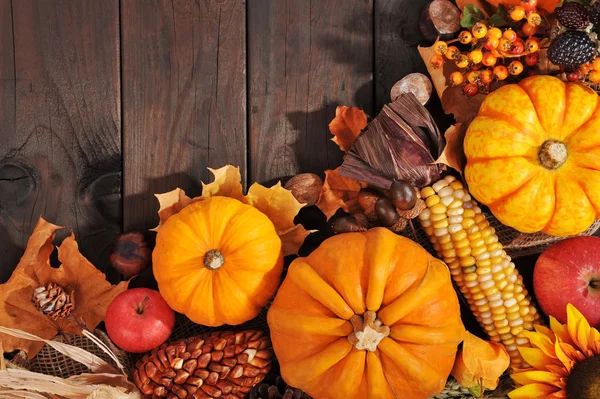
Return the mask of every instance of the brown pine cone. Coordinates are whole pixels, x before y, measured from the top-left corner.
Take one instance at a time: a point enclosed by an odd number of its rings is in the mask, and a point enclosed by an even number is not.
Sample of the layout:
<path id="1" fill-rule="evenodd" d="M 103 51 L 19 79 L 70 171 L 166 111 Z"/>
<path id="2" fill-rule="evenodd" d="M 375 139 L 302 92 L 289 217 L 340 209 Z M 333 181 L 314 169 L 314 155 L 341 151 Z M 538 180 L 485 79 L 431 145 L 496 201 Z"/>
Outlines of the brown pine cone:
<path id="1" fill-rule="evenodd" d="M 301 390 L 288 386 L 281 377 L 274 377 L 276 378 L 271 378 L 267 381 L 253 388 L 249 395 L 248 399 L 313 399 Z"/>
<path id="2" fill-rule="evenodd" d="M 32 296 L 32 301 L 40 312 L 49 316 L 54 320 L 62 319 L 68 317 L 75 308 L 74 297 L 74 292 L 67 294 L 63 288 L 52 282 L 35 289 Z"/>
<path id="3" fill-rule="evenodd" d="M 271 368 L 273 353 L 269 336 L 261 331 L 248 331 L 236 332 L 227 331 L 207 333 L 202 335 L 164 344 L 145 355 L 136 363 L 133 375 L 135 384 L 147 398 L 188 399 L 241 399 L 257 384 L 262 381 Z"/>

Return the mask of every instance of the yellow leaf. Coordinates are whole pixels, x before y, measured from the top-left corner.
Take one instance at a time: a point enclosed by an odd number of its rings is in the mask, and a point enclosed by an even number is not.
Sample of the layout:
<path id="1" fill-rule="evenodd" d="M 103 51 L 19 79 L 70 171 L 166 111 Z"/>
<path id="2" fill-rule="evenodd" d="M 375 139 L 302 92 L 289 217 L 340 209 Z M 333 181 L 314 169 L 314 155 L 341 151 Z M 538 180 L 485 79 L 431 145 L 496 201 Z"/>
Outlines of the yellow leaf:
<path id="1" fill-rule="evenodd" d="M 464 153 L 463 144 L 466 132 L 466 128 L 462 123 L 458 123 L 448 128 L 444 135 L 445 136 L 446 144 L 441 156 L 434 162 L 444 164 L 456 170 L 462 174 L 466 163 L 466 158 Z"/>
<path id="2" fill-rule="evenodd" d="M 342 151 L 348 151 L 360 133 L 367 125 L 367 121 L 366 114 L 361 110 L 355 107 L 341 106 L 336 107 L 336 115 L 329 125 L 330 132 L 334 135 L 333 141 L 339 146 Z"/>
<path id="3" fill-rule="evenodd" d="M 161 226 L 165 223 L 168 218 L 177 213 L 192 202 L 192 199 L 188 197 L 183 189 L 177 188 L 175 190 L 161 194 L 155 194 L 155 196 L 159 202 L 159 209 L 158 213 L 159 217 L 159 225 L 150 231 L 158 231 Z"/>
<path id="4" fill-rule="evenodd" d="M 482 380 L 484 388 L 492 390 L 498 386 L 499 378 L 509 366 L 510 362 L 510 358 L 505 348 L 500 344 L 490 341 L 486 341 L 479 338 L 468 332 L 466 332 L 462 348 L 458 353 L 452 373 L 455 379 L 463 386 L 469 388 L 477 387 Z"/>
<path id="5" fill-rule="evenodd" d="M 343 176 L 339 174 L 340 166 L 334 170 L 329 170 L 325 171 L 325 180 L 318 201 L 316 205 L 325 215 L 327 219 L 331 218 L 336 212 L 340 208 L 349 213 L 353 213 L 359 210 L 358 199 L 359 189 L 367 187 L 366 183 Z"/>
<path id="6" fill-rule="evenodd" d="M 58 249 L 58 258 L 61 264 L 58 268 L 51 267 L 49 259 L 54 247 L 52 243 L 56 230 L 62 227 L 51 224 L 40 218 L 29 240 L 25 253 L 7 283 L 0 285 L 0 326 L 19 329 L 49 340 L 60 332 L 80 334 L 81 330 L 79 323 L 83 322 L 88 329 L 93 331 L 104 318 L 108 306 L 114 297 L 127 289 L 128 282 L 123 282 L 115 286 L 106 281 L 105 276 L 80 254 L 73 236 L 66 238 Z M 39 311 L 32 301 L 33 290 L 50 282 L 54 282 L 65 290 L 68 295 L 73 294 L 75 307 L 69 317 L 55 320 Z M 45 343 L 36 342 L 3 335 L 2 340 L 5 351 L 9 352 L 20 349 L 26 352 L 30 358 L 36 355 Z"/>
<path id="7" fill-rule="evenodd" d="M 213 173 L 215 178 L 214 182 L 207 184 L 202 183 L 202 198 L 204 199 L 213 196 L 223 196 L 237 199 L 244 202 L 242 189 L 241 178 L 239 167 L 235 167 L 231 165 L 227 165 L 218 169 L 207 168 Z"/>

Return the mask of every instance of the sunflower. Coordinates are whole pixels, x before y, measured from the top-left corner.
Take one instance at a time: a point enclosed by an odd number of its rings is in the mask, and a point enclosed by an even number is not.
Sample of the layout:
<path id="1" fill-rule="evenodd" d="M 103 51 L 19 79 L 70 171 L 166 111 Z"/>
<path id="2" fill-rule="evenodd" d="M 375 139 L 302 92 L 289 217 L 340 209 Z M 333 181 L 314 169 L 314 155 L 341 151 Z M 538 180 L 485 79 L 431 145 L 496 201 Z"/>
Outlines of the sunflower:
<path id="1" fill-rule="evenodd" d="M 569 304 L 567 308 L 567 324 L 563 325 L 554 318 L 550 316 L 550 329 L 542 326 L 535 326 L 535 332 L 526 332 L 527 336 L 530 340 L 532 347 L 522 347 L 518 348 L 524 359 L 532 367 L 524 370 L 519 370 L 512 374 L 512 379 L 522 386 L 509 393 L 510 399 L 531 399 L 554 398 L 579 399 L 600 399 L 600 334 L 597 329 L 591 328 L 587 320 L 573 305 Z"/>

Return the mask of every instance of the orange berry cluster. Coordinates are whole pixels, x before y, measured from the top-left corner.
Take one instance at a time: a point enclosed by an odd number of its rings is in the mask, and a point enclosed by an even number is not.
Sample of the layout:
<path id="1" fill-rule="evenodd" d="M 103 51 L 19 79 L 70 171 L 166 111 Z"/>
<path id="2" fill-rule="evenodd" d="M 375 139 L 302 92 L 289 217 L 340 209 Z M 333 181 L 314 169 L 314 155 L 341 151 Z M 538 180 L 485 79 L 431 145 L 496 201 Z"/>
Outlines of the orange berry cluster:
<path id="1" fill-rule="evenodd" d="M 541 16 L 536 12 L 537 0 L 522 0 L 519 6 L 512 7 L 508 12 L 508 16 L 513 20 L 513 24 L 520 25 L 520 29 L 491 27 L 487 21 L 479 21 L 469 30 L 464 30 L 460 32 L 457 39 L 447 42 L 438 40 L 433 46 L 434 54 L 429 61 L 434 68 L 439 68 L 449 61 L 453 61 L 459 69 L 449 75 L 449 84 L 453 86 L 460 86 L 464 84 L 463 91 L 467 96 L 472 96 L 482 91 L 489 91 L 489 86 L 494 80 L 503 81 L 511 75 L 516 76 L 521 74 L 526 66 L 536 66 L 539 62 L 540 41 L 534 35 L 542 21 Z M 462 52 L 458 47 L 451 44 L 456 42 L 469 47 L 467 51 Z"/>
<path id="2" fill-rule="evenodd" d="M 585 81 L 591 83 L 596 84 L 600 83 L 600 57 L 596 57 L 593 61 L 585 64 L 582 64 L 578 70 L 567 73 L 567 79 L 570 81 Z"/>

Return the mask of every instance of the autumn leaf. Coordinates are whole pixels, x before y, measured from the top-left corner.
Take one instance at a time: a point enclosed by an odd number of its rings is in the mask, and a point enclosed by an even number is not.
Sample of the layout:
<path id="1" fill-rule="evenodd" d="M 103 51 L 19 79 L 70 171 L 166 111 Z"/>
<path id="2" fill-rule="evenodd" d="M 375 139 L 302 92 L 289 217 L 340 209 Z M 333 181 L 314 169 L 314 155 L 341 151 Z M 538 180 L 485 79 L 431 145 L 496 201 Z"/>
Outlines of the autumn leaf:
<path id="1" fill-rule="evenodd" d="M 355 107 L 341 106 L 336 107 L 336 115 L 329 125 L 330 132 L 334 135 L 333 141 L 339 146 L 341 150 L 345 152 L 349 150 L 352 144 L 367 125 L 367 118 L 365 112 Z"/>
<path id="2" fill-rule="evenodd" d="M 316 205 L 325 215 L 328 220 L 335 214 L 337 210 L 341 208 L 346 212 L 353 213 L 359 211 L 358 196 L 360 189 L 367 187 L 366 183 L 343 176 L 339 174 L 340 166 L 334 170 L 329 170 L 325 171 L 325 180 L 318 201 Z"/>
<path id="3" fill-rule="evenodd" d="M 452 372 L 453 377 L 464 387 L 475 390 L 481 388 L 492 390 L 497 388 L 501 376 L 509 366 L 510 362 L 510 358 L 504 346 L 495 342 L 482 340 L 467 331 L 461 349 L 458 354 Z"/>
<path id="4" fill-rule="evenodd" d="M 466 158 L 464 152 L 463 144 L 467 128 L 461 123 L 458 123 L 448 128 L 445 134 L 446 145 L 441 156 L 434 162 L 444 164 L 456 170 L 462 174 L 466 163 Z"/>
<path id="5" fill-rule="evenodd" d="M 471 5 L 472 5 L 476 7 L 480 10 L 487 16 L 489 16 L 493 14 L 493 10 L 490 4 L 484 0 L 456 0 L 456 4 L 458 8 L 462 11 L 463 11 L 466 6 Z"/>
<path id="6" fill-rule="evenodd" d="M 294 223 L 294 219 L 304 204 L 299 203 L 289 190 L 282 187 L 280 183 L 268 188 L 256 183 L 251 186 L 247 195 L 242 194 L 241 175 L 238 167 L 228 165 L 218 169 L 209 169 L 215 176 L 214 182 L 209 184 L 202 183 L 203 191 L 200 197 L 190 198 L 186 196 L 184 191 L 178 188 L 165 194 L 155 194 L 160 204 L 159 216 L 161 224 L 153 231 L 158 231 L 168 218 L 177 213 L 186 206 L 192 203 L 203 200 L 212 196 L 224 196 L 236 199 L 246 204 L 253 206 L 265 214 L 272 221 L 278 234 L 282 241 L 282 251 L 284 256 L 297 253 L 305 238 L 311 233 L 301 226 Z"/>
<path id="7" fill-rule="evenodd" d="M 240 171 L 238 167 L 233 167 L 231 164 L 218 169 L 207 168 L 213 173 L 215 179 L 213 183 L 207 184 L 202 183 L 202 198 L 204 199 L 213 196 L 223 196 L 237 199 L 243 202 L 243 196 Z"/>
<path id="8" fill-rule="evenodd" d="M 104 318 L 108 306 L 116 296 L 127 289 L 128 282 L 123 282 L 115 286 L 106 281 L 105 275 L 93 266 L 79 251 L 73 235 L 65 239 L 58 249 L 58 259 L 61 264 L 57 269 L 50 266 L 50 256 L 55 248 L 52 242 L 56 231 L 62 227 L 51 224 L 40 218 L 29 240 L 25 253 L 7 283 L 0 285 L 0 325 L 5 327 L 19 329 L 46 339 L 52 339 L 59 333 L 81 334 L 80 323 L 83 323 L 87 329 L 93 331 Z M 33 290 L 51 282 L 57 284 L 69 295 L 73 294 L 75 307 L 69 317 L 56 320 L 40 312 L 32 301 Z M 26 352 L 31 359 L 45 344 L 3 335 L 2 342 L 5 350 L 9 352 L 20 349 Z"/>
<path id="9" fill-rule="evenodd" d="M 194 201 L 186 195 L 184 190 L 177 188 L 176 189 L 166 193 L 160 194 L 155 194 L 155 196 L 159 202 L 159 209 L 158 213 L 159 217 L 159 225 L 150 231 L 158 231 L 159 229 L 169 217 L 177 213 L 186 206 Z"/>
<path id="10" fill-rule="evenodd" d="M 278 234 L 282 241 L 282 250 L 284 255 L 297 254 L 306 237 L 311 233 L 303 228 L 303 226 L 294 224 L 294 219 L 300 210 L 304 205 L 299 203 L 289 190 L 282 187 L 279 181 L 274 187 L 267 188 L 257 183 L 253 184 L 250 188 L 244 202 L 255 207 L 267 216 L 273 223 Z"/>

